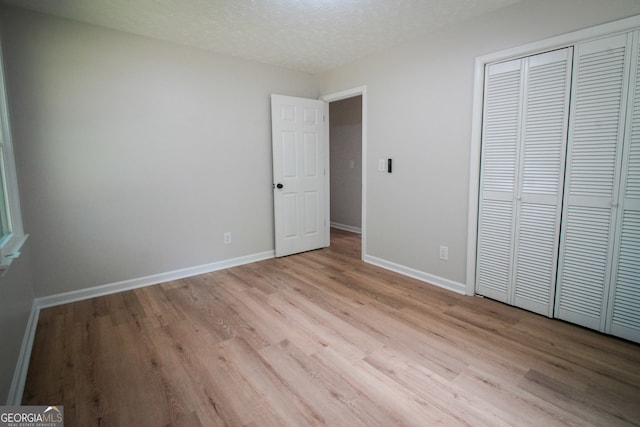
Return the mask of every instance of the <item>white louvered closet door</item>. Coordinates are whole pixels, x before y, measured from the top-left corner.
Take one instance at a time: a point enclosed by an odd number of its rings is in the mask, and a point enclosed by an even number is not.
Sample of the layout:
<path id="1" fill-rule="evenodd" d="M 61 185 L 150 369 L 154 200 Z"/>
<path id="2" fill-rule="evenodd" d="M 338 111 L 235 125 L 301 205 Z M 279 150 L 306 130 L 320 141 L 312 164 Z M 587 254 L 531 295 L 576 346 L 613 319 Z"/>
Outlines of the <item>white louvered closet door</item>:
<path id="1" fill-rule="evenodd" d="M 572 97 L 564 197 L 563 217 L 555 311 L 556 317 L 604 332 L 611 276 L 620 173 L 628 83 L 632 35 L 624 34 L 577 45 L 575 51 Z"/>
<path id="2" fill-rule="evenodd" d="M 615 249 L 614 249 L 612 281 L 606 331 L 614 335 L 640 342 L 640 39 L 640 33 L 636 32 L 634 36 L 630 89 L 625 142 L 623 148 L 622 172 Z"/>
<path id="3" fill-rule="evenodd" d="M 476 283 L 476 293 L 507 303 L 511 279 L 512 269 L 513 239 L 515 224 L 515 198 L 517 162 L 519 151 L 522 80 L 522 59 L 487 66 L 485 76 L 485 94 L 483 119 L 481 181 L 478 227 L 478 241 Z"/>
<path id="4" fill-rule="evenodd" d="M 568 48 L 517 60 L 488 66 L 485 87 L 485 108 L 484 112 L 476 290 L 480 294 L 548 316 L 552 315 L 561 207 L 561 196 L 567 128 L 572 49 Z"/>
<path id="5" fill-rule="evenodd" d="M 552 316 L 555 289 L 566 147 L 572 62 L 572 47 L 530 57 L 524 59 L 525 76 L 521 139 L 521 150 L 516 198 L 515 258 L 514 263 L 512 304 L 543 315 Z"/>

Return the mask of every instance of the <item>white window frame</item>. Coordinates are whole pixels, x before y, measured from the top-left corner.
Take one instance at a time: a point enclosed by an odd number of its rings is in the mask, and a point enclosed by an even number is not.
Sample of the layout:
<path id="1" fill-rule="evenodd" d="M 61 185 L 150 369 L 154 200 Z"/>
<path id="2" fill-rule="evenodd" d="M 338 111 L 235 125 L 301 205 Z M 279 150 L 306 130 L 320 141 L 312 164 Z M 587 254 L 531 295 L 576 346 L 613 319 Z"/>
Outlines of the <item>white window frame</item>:
<path id="1" fill-rule="evenodd" d="M 20 251 L 28 236 L 24 233 L 18 188 L 18 184 L 9 115 L 4 74 L 4 64 L 2 52 L 2 40 L 0 39 L 0 154 L 0 170 L 4 193 L 4 200 L 0 199 L 0 203 L 4 204 L 5 212 L 7 216 L 7 226 L 10 232 L 4 236 L 0 236 L 0 277 L 4 276 L 12 262 L 20 256 Z"/>

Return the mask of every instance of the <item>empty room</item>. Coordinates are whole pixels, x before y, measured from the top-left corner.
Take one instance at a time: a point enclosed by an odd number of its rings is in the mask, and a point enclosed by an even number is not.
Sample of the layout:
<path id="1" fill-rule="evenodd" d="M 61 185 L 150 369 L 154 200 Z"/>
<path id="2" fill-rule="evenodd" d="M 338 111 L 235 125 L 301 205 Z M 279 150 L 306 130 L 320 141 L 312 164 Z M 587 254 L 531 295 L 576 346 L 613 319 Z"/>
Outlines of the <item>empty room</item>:
<path id="1" fill-rule="evenodd" d="M 640 3 L 636 0 L 0 0 L 0 423 L 55 414 L 69 426 L 424 426 L 439 425 L 640 426 Z"/>

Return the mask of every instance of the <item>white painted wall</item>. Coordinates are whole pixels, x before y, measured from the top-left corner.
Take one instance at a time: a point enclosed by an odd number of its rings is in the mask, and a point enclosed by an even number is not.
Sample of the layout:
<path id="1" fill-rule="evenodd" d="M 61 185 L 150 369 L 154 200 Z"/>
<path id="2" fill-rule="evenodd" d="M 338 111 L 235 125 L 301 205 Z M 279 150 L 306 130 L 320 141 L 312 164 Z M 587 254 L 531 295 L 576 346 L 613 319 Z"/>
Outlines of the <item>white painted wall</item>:
<path id="1" fill-rule="evenodd" d="M 368 57 L 320 76 L 320 94 L 334 93 L 351 87 L 366 85 L 368 93 L 367 200 L 367 255 L 458 283 L 463 292 L 465 279 L 471 112 L 473 89 L 474 59 L 478 56 L 640 13 L 640 3 L 634 0 L 523 0 L 518 4 L 444 30 L 388 51 Z M 389 157 L 394 159 L 393 174 L 377 172 L 377 160 Z M 439 245 L 449 246 L 449 261 L 440 261 Z"/>
<path id="2" fill-rule="evenodd" d="M 18 383 L 12 391 L 12 383 L 17 367 L 21 369 L 26 366 L 21 363 L 22 357 L 23 343 L 25 336 L 30 330 L 30 317 L 35 295 L 35 290 L 30 259 L 30 245 L 28 240 L 20 249 L 21 255 L 11 263 L 10 268 L 0 274 L 0 405 L 9 404 L 15 404 L 15 397 L 17 393 Z M 20 222 L 20 218 L 13 217 L 14 222 Z M 3 41 L 0 33 L 0 42 Z M 5 72 L 0 72 L 3 77 Z M 3 28 L 0 24 L 0 32 Z M 1 80 L 0 85 L 5 84 Z M 0 67 L 4 66 L 0 62 Z"/>
<path id="3" fill-rule="evenodd" d="M 361 229 L 362 181 L 362 95 L 329 103 L 330 131 L 330 221 L 349 228 Z"/>
<path id="4" fill-rule="evenodd" d="M 30 240 L 22 248 L 22 254 L 18 259 L 13 261 L 10 268 L 4 277 L 0 278 L 0 401 L 0 405 L 4 405 L 7 401 L 10 389 L 28 322 L 35 294 L 30 257 Z"/>
<path id="5" fill-rule="evenodd" d="M 269 94 L 274 93 L 317 98 L 317 85 L 314 76 L 217 55 L 203 51 L 7 7 L 2 13 L 6 74 L 26 232 L 31 234 L 32 261 L 38 297 L 137 278 L 273 250 L 273 216 Z M 231 231 L 233 244 L 223 245 L 223 232 Z"/>
<path id="6" fill-rule="evenodd" d="M 32 262 L 38 297 L 162 273 L 273 249 L 269 101 L 269 93 L 311 97 L 327 94 L 362 85 L 368 87 L 368 244 L 368 255 L 462 284 L 465 279 L 466 226 L 473 62 L 476 56 L 639 13 L 640 3 L 634 0 L 523 0 L 516 5 L 481 17 L 319 76 L 315 76 L 247 62 L 202 51 L 11 8 L 2 8 L 7 78 L 26 231 L 31 233 Z M 377 159 L 394 158 L 394 173 L 377 173 Z M 449 261 L 438 260 L 438 245 L 449 246 Z M 224 246 L 221 234 L 231 230 L 234 243 Z"/>

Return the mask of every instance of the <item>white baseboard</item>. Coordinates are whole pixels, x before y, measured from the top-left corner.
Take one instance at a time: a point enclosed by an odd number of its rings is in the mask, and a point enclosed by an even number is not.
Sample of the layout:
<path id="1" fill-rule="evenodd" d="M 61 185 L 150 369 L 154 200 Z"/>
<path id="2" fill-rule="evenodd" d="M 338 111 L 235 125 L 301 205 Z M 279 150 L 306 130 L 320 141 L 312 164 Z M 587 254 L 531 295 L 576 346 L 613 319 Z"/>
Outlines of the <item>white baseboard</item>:
<path id="1" fill-rule="evenodd" d="M 466 286 L 465 284 L 454 281 L 427 273 L 405 266 L 398 264 L 379 258 L 370 255 L 366 255 L 362 258 L 365 262 L 387 269 L 434 285 L 460 294 L 466 294 Z"/>
<path id="2" fill-rule="evenodd" d="M 38 322 L 39 314 L 40 310 L 35 299 L 34 299 L 29 317 L 28 319 L 17 362 L 7 399 L 6 405 L 11 406 L 17 406 L 21 405 L 25 385 L 27 376 L 32 349 Z"/>
<path id="3" fill-rule="evenodd" d="M 330 222 L 330 227 L 350 232 L 360 234 L 362 234 L 362 231 L 360 227 L 356 227 L 344 224 L 334 222 Z"/>
<path id="4" fill-rule="evenodd" d="M 273 250 L 260 253 L 244 256 L 207 264 L 134 279 L 73 291 L 42 297 L 36 299 L 38 308 L 44 308 L 120 292 L 185 278 L 246 264 L 272 258 L 276 255 Z"/>

